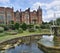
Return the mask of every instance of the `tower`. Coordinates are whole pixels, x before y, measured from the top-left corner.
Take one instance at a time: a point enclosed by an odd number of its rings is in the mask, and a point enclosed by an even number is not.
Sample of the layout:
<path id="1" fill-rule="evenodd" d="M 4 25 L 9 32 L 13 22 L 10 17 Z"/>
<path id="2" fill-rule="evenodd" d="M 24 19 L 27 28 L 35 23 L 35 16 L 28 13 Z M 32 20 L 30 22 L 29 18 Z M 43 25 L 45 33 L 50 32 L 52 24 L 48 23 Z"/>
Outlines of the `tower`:
<path id="1" fill-rule="evenodd" d="M 38 23 L 41 24 L 42 24 L 42 8 L 41 10 L 40 5 L 37 10 L 37 11 Z"/>

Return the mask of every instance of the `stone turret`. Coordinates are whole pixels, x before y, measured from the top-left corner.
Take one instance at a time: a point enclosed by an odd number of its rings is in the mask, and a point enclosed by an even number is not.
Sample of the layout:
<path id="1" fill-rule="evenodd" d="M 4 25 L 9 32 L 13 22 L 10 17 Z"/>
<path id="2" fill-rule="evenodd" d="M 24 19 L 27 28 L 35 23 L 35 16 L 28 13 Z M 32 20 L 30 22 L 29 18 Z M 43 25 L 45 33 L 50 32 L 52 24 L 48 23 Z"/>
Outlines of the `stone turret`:
<path id="1" fill-rule="evenodd" d="M 42 24 L 42 10 L 39 5 L 39 8 L 37 10 L 38 22 L 40 24 Z"/>

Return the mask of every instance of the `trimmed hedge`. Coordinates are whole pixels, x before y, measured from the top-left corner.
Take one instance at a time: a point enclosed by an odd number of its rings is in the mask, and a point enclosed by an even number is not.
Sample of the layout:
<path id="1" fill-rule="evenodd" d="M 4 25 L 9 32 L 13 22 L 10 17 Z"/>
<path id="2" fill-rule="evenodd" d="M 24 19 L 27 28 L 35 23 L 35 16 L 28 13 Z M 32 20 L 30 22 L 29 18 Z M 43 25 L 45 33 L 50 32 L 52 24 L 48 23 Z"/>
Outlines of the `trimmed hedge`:
<path id="1" fill-rule="evenodd" d="M 9 29 L 9 27 L 8 26 L 4 26 L 4 31 L 10 30 Z"/>
<path id="2" fill-rule="evenodd" d="M 11 35 L 16 35 L 18 33 L 15 31 L 9 31 L 7 32 L 6 33 L 6 34 Z"/>
<path id="3" fill-rule="evenodd" d="M 4 30 L 4 28 L 2 27 L 0 27 L 0 32 L 1 34 Z"/>
<path id="4" fill-rule="evenodd" d="M 28 24 L 24 23 L 20 26 L 23 30 L 26 30 L 28 26 L 26 25 Z"/>
<path id="5" fill-rule="evenodd" d="M 23 33 L 23 32 L 22 28 L 19 28 L 18 33 Z"/>
<path id="6" fill-rule="evenodd" d="M 34 28 L 30 28 L 29 30 L 28 28 L 29 32 L 35 32 L 35 29 Z"/>

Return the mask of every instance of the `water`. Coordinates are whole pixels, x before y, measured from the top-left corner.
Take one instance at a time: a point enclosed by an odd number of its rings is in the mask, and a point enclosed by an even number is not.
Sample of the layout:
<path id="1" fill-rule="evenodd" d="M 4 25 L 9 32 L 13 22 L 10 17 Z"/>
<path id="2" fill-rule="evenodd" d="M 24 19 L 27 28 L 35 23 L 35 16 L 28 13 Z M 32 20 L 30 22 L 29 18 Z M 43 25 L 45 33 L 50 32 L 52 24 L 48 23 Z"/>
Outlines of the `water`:
<path id="1" fill-rule="evenodd" d="M 43 35 L 40 41 L 43 45 L 53 47 L 54 45 L 54 41 L 53 40 L 54 36 L 53 35 L 49 36 L 47 35 Z"/>
<path id="2" fill-rule="evenodd" d="M 0 51 L 0 53 L 45 53 L 39 49 L 37 43 L 37 41 L 33 41 L 28 45 L 24 44 L 19 44 L 21 45 L 14 47 L 16 48 L 7 49 L 9 50 L 4 50 Z"/>

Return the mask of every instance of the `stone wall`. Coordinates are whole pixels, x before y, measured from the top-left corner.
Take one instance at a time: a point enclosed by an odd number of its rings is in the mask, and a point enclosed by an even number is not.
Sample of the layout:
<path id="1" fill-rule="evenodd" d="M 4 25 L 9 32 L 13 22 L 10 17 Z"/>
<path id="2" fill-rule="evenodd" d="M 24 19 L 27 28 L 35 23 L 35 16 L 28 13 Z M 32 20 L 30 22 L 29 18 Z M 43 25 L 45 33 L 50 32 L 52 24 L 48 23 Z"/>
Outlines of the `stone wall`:
<path id="1" fill-rule="evenodd" d="M 46 53 L 60 53 L 60 47 L 52 47 L 46 46 L 42 44 L 39 42 L 38 43 L 38 47 Z"/>

